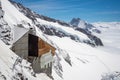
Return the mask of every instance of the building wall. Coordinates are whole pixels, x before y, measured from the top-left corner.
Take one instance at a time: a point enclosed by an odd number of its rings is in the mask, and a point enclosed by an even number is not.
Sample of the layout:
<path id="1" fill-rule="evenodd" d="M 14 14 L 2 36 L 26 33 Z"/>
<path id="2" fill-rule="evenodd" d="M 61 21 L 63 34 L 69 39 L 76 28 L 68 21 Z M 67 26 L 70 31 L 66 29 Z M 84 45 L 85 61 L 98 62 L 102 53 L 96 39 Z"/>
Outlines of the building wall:
<path id="1" fill-rule="evenodd" d="M 55 51 L 56 49 L 52 46 L 43 40 L 39 38 L 38 44 L 39 52 L 39 56 L 40 56 L 50 51 L 51 49 L 51 53 L 54 57 Z"/>
<path id="2" fill-rule="evenodd" d="M 32 60 L 31 61 L 33 68 L 34 72 L 38 73 L 43 72 L 48 73 L 46 74 L 51 75 L 52 71 L 52 69 L 53 57 L 51 53 L 52 52 L 47 52 L 49 53 L 44 54 L 40 57 L 32 57 L 28 58 Z"/>
<path id="3" fill-rule="evenodd" d="M 31 58 L 31 61 L 32 67 L 35 73 L 39 73 L 42 72 L 40 61 L 40 57 L 31 57 L 29 59 Z"/>
<path id="4" fill-rule="evenodd" d="M 42 68 L 46 68 L 50 67 L 50 62 L 53 62 L 53 57 L 51 53 L 51 51 L 50 51 L 47 53 L 42 55 L 40 59 L 41 67 Z"/>
<path id="5" fill-rule="evenodd" d="M 27 32 L 24 36 L 23 34 L 23 38 L 22 36 L 18 41 L 14 43 L 12 49 L 17 55 L 26 59 L 27 59 L 28 55 L 28 34 Z"/>
<path id="6" fill-rule="evenodd" d="M 30 56 L 28 55 L 29 53 L 28 54 L 29 50 L 28 52 L 29 48 L 28 50 L 29 46 L 28 48 L 29 44 L 29 40 L 27 39 L 29 39 L 28 35 L 29 37 L 28 33 L 28 31 L 26 34 L 21 37 L 18 41 L 14 43 L 12 49 L 17 55 L 26 59 L 30 62 L 33 68 L 34 72 L 38 73 L 43 72 L 48 73 L 46 74 L 51 75 L 52 71 L 53 56 L 52 50 L 50 47 L 48 51 L 43 54 L 39 56 Z M 38 42 L 37 44 L 39 45 Z"/>
<path id="7" fill-rule="evenodd" d="M 52 73 L 52 66 L 53 60 L 53 56 L 51 52 L 51 50 L 46 54 L 42 55 L 40 59 L 41 67 L 41 69 L 46 69 L 43 71 L 49 75 L 53 74 Z"/>

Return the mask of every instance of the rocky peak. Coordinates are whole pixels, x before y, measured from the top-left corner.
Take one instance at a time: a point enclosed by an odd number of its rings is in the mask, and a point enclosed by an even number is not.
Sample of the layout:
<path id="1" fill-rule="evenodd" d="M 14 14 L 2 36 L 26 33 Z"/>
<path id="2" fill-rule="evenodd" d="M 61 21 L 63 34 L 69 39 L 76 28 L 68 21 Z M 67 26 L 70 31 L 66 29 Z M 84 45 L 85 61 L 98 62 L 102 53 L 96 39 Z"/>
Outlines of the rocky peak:
<path id="1" fill-rule="evenodd" d="M 72 25 L 74 26 L 72 27 L 77 27 L 84 28 L 85 30 L 87 23 L 83 20 L 82 20 L 79 18 L 73 18 L 70 23 Z"/>

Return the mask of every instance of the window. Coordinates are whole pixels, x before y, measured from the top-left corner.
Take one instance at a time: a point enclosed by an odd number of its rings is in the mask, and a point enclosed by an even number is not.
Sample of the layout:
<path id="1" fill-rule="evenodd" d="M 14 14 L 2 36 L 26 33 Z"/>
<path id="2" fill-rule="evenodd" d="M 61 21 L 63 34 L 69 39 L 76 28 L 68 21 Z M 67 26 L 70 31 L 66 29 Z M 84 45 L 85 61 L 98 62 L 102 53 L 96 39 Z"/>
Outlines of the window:
<path id="1" fill-rule="evenodd" d="M 48 62 L 48 64 L 48 69 L 50 66 Z"/>
<path id="2" fill-rule="evenodd" d="M 52 67 L 52 62 L 50 62 L 50 67 Z"/>
<path id="3" fill-rule="evenodd" d="M 37 58 L 38 54 L 38 37 L 31 34 L 27 35 L 29 36 L 28 43 L 28 51 L 29 49 L 28 54 L 30 56 L 36 56 Z"/>
<path id="4" fill-rule="evenodd" d="M 46 70 L 46 65 L 44 67 Z"/>

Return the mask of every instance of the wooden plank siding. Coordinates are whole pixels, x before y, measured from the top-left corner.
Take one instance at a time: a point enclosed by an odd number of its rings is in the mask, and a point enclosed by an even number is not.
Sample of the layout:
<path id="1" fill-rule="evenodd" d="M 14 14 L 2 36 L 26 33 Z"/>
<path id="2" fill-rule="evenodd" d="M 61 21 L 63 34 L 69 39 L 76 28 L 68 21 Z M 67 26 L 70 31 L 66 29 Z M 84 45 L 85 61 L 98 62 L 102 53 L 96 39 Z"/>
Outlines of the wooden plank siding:
<path id="1" fill-rule="evenodd" d="M 50 49 L 52 54 L 54 57 L 55 51 L 56 49 L 52 46 L 41 39 L 39 38 L 38 42 L 38 46 L 39 50 L 38 51 L 38 55 L 40 56 L 50 51 Z"/>

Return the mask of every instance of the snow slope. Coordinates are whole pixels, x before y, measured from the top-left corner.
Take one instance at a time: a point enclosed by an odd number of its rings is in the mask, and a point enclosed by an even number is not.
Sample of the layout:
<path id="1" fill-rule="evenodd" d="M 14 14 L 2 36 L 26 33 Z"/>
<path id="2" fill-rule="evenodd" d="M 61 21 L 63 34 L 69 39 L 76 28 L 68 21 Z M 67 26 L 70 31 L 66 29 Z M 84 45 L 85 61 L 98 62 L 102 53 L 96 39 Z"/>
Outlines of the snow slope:
<path id="1" fill-rule="evenodd" d="M 17 78 L 17 76 L 19 80 L 20 76 L 19 78 L 17 74 L 17 73 L 21 73 L 21 71 L 24 75 L 25 77 L 26 75 L 26 79 L 29 74 L 28 80 L 29 78 L 29 80 L 36 79 L 32 76 L 31 71 L 30 69 L 29 72 L 27 68 L 25 70 L 25 67 L 30 67 L 28 66 L 31 65 L 27 62 L 23 60 L 21 63 L 15 64 L 15 62 L 18 56 L 14 55 L 16 54 L 12 52 L 8 47 L 9 46 L 6 46 L 0 39 L 0 51 L 1 49 L 0 56 L 0 65 L 1 63 L 0 68 L 0 73 L 5 77 L 2 79 L 2 76 L 0 76 L 0 78 L 3 80 L 16 80 Z M 14 78 L 15 76 L 16 78 L 16 79 Z"/>
<path id="2" fill-rule="evenodd" d="M 89 41 L 89 38 L 84 34 L 78 31 L 75 31 L 74 29 L 64 26 L 60 25 L 57 23 L 49 22 L 41 19 L 37 19 L 39 23 L 40 21 L 40 24 L 42 24 L 46 25 L 44 24 L 51 25 L 47 27 L 50 27 L 59 28 L 59 30 L 63 30 L 65 32 L 69 34 L 78 35 L 80 37 L 82 38 L 80 39 L 88 39 Z"/>
<path id="3" fill-rule="evenodd" d="M 61 60 L 61 61 L 63 68 L 63 74 L 64 80 L 71 80 L 76 79 L 76 80 L 80 79 L 85 80 L 101 80 L 102 78 L 102 74 L 111 72 L 116 71 L 120 71 L 120 63 L 119 65 L 120 58 L 120 54 L 116 54 L 108 53 L 104 51 L 100 50 L 96 48 L 93 48 L 87 45 L 82 44 L 72 41 L 67 38 L 63 38 L 61 39 L 57 37 L 50 37 L 54 43 L 56 43 L 60 48 L 64 50 L 68 53 L 69 53 L 72 64 L 72 66 L 68 65 L 64 60 Z M 63 44 L 64 42 L 64 46 Z"/>
<path id="4" fill-rule="evenodd" d="M 4 19 L 9 23 L 7 24 L 18 24 L 19 22 L 19 24 L 23 21 L 25 21 L 31 23 L 31 20 L 26 17 L 21 13 L 12 5 L 11 4 L 8 0 L 1 0 L 2 7 L 3 11 L 5 11 Z"/>
<path id="5" fill-rule="evenodd" d="M 0 80 L 27 80 L 25 79 L 30 80 L 52 80 L 48 77 L 47 76 L 47 75 L 43 73 L 41 74 L 35 74 L 30 66 L 30 63 L 24 60 L 19 57 L 9 49 L 9 47 L 4 44 L 6 43 L 3 43 L 0 39 L 0 51 L 1 49 L 0 56 L 0 65 L 1 63 L 0 68 Z"/>

